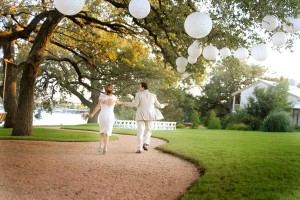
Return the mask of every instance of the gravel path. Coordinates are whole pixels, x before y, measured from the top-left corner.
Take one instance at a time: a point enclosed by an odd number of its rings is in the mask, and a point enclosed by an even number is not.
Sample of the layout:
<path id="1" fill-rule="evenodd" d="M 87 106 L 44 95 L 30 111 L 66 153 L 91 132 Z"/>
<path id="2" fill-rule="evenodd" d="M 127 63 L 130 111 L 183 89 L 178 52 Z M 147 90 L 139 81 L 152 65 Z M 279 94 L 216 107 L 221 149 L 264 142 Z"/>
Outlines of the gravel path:
<path id="1" fill-rule="evenodd" d="M 51 142 L 29 141 L 10 141 L 0 140 L 0 200 L 33 199 L 99 199 L 103 200 L 110 199 L 144 199 L 171 199 L 169 200 L 179 199 L 199 176 L 197 169 L 194 165 L 176 157 L 160 152 L 154 149 L 154 148 L 166 142 L 159 139 L 152 138 L 152 143 L 148 152 L 144 152 L 141 154 L 135 154 L 136 136 L 117 135 L 119 140 L 110 142 L 109 151 L 107 155 L 103 155 L 97 152 L 98 142 Z"/>

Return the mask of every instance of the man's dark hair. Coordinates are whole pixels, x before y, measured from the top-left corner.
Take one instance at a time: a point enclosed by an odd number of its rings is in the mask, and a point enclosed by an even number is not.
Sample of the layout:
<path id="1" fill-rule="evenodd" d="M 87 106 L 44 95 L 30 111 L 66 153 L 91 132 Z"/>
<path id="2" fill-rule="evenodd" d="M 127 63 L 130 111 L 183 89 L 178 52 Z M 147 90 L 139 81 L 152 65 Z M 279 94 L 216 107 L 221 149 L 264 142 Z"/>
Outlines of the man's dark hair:
<path id="1" fill-rule="evenodd" d="M 141 87 L 143 87 L 146 91 L 148 88 L 148 87 L 147 83 L 143 82 L 141 83 Z"/>

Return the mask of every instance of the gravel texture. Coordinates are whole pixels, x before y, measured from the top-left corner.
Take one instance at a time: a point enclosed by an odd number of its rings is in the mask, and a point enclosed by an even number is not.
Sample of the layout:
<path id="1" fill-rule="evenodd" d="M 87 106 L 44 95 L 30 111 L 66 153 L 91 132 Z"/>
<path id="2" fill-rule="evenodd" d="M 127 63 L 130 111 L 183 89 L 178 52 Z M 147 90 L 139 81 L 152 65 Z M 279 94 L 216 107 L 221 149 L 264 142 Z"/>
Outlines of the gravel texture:
<path id="1" fill-rule="evenodd" d="M 111 199 L 144 199 L 179 199 L 199 176 L 199 172 L 193 164 L 173 156 L 166 154 L 154 149 L 154 148 L 166 142 L 159 139 L 152 138 L 149 151 L 145 151 L 141 154 L 135 154 L 136 140 L 136 136 L 117 135 L 119 140 L 110 142 L 107 155 L 103 155 L 98 152 L 98 142 L 52 142 L 30 141 L 10 141 L 0 140 L 0 199 L 6 200 L 27 199 L 52 199 L 98 199 L 102 200 Z"/>

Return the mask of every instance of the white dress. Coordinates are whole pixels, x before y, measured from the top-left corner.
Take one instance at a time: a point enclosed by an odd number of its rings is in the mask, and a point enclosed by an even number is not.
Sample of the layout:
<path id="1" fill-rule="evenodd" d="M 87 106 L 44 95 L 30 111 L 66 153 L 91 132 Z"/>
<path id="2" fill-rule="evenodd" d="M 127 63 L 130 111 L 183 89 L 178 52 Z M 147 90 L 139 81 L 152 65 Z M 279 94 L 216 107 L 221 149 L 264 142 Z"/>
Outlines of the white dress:
<path id="1" fill-rule="evenodd" d="M 108 135 L 109 136 L 113 135 L 112 134 L 113 125 L 115 120 L 114 109 L 114 107 L 116 103 L 117 97 L 113 95 L 109 95 L 101 94 L 99 98 L 99 100 L 102 100 L 101 109 L 101 110 L 98 117 L 98 121 L 100 128 L 100 133 L 104 133 Z"/>

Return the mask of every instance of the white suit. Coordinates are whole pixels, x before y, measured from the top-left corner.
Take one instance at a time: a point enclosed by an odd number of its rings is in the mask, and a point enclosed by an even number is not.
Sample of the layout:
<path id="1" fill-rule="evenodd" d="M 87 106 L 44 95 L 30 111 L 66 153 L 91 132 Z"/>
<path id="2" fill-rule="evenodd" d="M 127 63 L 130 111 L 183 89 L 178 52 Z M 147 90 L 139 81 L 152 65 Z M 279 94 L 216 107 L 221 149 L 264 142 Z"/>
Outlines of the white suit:
<path id="1" fill-rule="evenodd" d="M 151 121 L 155 120 L 159 120 L 163 119 L 163 115 L 161 113 L 157 108 L 164 108 L 165 106 L 164 104 L 160 104 L 157 99 L 156 95 L 152 93 L 147 90 L 143 90 L 145 91 L 138 92 L 135 97 L 135 100 L 132 102 L 125 102 L 125 105 L 131 107 L 137 107 L 137 110 L 135 115 L 135 119 L 137 122 L 137 150 L 142 150 L 143 143 L 144 144 L 150 144 L 151 132 Z"/>

